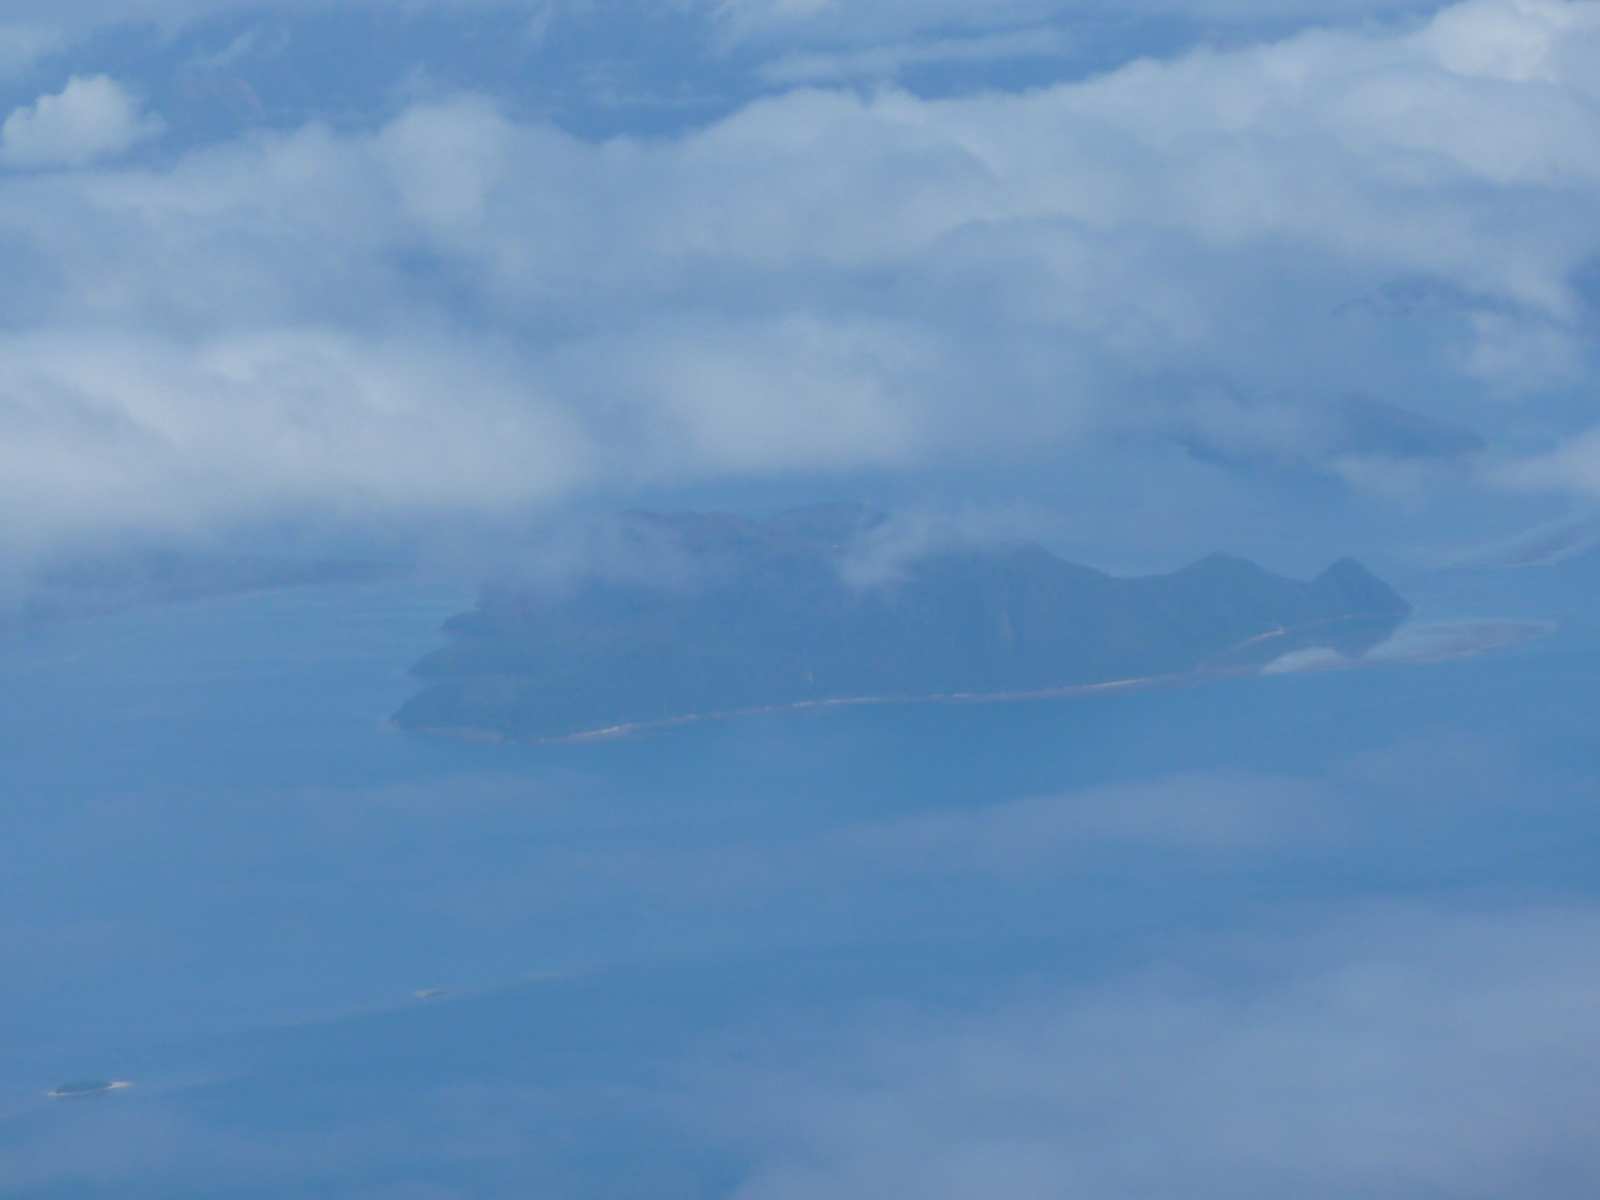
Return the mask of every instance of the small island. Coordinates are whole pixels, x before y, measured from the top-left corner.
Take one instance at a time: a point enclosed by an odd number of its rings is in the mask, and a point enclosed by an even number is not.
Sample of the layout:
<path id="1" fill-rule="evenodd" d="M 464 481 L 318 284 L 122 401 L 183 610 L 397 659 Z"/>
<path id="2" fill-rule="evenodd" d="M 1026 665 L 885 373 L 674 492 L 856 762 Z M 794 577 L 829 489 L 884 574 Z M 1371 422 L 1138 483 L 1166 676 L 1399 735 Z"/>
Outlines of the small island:
<path id="1" fill-rule="evenodd" d="M 604 567 L 559 584 L 510 581 L 484 587 L 476 609 L 446 622 L 456 640 L 412 668 L 429 686 L 394 715 L 401 729 L 494 739 L 553 740 L 606 736 L 708 717 L 768 709 L 922 699 L 1003 699 L 1257 671 L 1288 653 L 1325 647 L 1352 658 L 1387 638 L 1411 610 L 1405 599 L 1353 560 L 1340 560 L 1310 581 L 1289 580 L 1240 558 L 1217 553 L 1169 574 L 1126 579 L 1067 562 L 1030 543 L 953 544 L 910 554 L 887 554 L 883 515 L 851 504 L 796 509 L 764 521 L 713 513 L 629 513 L 618 522 Z"/>

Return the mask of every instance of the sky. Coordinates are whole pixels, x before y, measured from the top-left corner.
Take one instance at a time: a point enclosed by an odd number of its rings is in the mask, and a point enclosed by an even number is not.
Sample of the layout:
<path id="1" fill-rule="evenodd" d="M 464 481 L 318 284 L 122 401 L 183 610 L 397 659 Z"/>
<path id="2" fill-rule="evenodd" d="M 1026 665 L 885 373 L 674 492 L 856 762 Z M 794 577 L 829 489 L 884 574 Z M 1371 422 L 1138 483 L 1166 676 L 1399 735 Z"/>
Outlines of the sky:
<path id="1" fill-rule="evenodd" d="M 1112 569 L 1159 569 L 1222 547 L 1302 570 L 1344 549 L 1400 558 L 1444 554 L 1586 511 L 1600 487 L 1600 438 L 1589 402 L 1600 275 L 1596 139 L 1600 6 L 1551 0 L 1473 0 L 1445 7 L 1366 3 L 904 4 L 888 0 L 499 4 L 21 3 L 0 30 L 0 490 L 0 535 L 14 563 L 120 542 L 341 546 L 412 556 L 599 508 L 722 505 L 761 515 L 793 500 L 859 499 L 1046 528 L 1063 551 Z M 1477 433 L 1483 452 L 1431 453 L 1330 425 L 1329 406 L 1354 393 Z"/>

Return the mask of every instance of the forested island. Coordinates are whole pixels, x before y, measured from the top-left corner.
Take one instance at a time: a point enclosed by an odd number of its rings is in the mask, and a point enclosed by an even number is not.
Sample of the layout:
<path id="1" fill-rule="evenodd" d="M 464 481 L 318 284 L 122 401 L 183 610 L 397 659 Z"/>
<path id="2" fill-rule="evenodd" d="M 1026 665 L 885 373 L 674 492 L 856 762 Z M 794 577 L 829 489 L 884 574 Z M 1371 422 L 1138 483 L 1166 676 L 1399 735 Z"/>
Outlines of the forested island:
<path id="1" fill-rule="evenodd" d="M 1351 559 L 1341 560 L 1307 583 L 1279 576 L 1240 558 L 1217 553 L 1169 574 L 1126 579 L 1061 560 L 1037 545 L 1019 542 L 942 545 L 914 554 L 886 555 L 877 542 L 884 517 L 856 505 L 800 508 L 766 520 L 697 513 L 630 513 L 620 520 L 611 563 L 560 583 L 504 582 L 483 588 L 477 608 L 446 623 L 454 643 L 421 659 L 412 672 L 429 685 L 393 718 L 403 729 L 540 741 L 610 733 L 700 717 L 787 706 L 889 699 L 1015 696 L 1128 681 L 1253 670 L 1291 651 L 1324 645 L 1354 656 L 1387 637 L 1411 609 L 1394 590 Z"/>

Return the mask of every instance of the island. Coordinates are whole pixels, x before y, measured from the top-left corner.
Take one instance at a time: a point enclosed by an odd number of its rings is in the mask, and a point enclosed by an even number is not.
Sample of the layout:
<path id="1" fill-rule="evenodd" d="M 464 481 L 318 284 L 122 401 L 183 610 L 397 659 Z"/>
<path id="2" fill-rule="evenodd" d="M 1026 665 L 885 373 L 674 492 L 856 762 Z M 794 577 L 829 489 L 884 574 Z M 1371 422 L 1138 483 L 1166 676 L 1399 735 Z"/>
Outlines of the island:
<path id="1" fill-rule="evenodd" d="M 476 608 L 445 623 L 453 643 L 424 657 L 412 670 L 428 686 L 393 716 L 401 729 L 494 739 L 553 740 L 615 735 L 685 721 L 766 709 L 920 699 L 997 699 L 1256 671 L 1292 652 L 1325 648 L 1353 657 L 1386 639 L 1411 610 L 1393 589 L 1349 558 L 1335 563 L 1309 582 L 1283 577 L 1237 557 L 1217 553 L 1169 574 L 1126 579 L 1062 560 L 1035 544 L 955 542 L 897 554 L 883 514 L 850 504 L 795 509 L 764 521 L 717 513 L 628 513 L 616 523 L 606 554 L 576 577 L 555 581 L 506 580 L 483 588 Z"/>

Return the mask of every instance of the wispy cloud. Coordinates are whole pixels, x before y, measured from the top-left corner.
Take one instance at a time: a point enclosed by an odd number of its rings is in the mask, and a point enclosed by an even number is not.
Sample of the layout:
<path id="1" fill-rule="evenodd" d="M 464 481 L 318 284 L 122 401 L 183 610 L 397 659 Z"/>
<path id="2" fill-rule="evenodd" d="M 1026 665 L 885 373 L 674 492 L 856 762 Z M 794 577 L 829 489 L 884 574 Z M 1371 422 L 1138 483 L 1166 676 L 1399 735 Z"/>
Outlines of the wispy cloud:
<path id="1" fill-rule="evenodd" d="M 966 38 L 940 38 L 827 53 L 811 52 L 787 55 L 760 66 L 760 76 L 772 84 L 832 83 L 855 80 L 893 79 L 908 67 L 1062 56 L 1074 46 L 1069 34 L 1060 29 L 1047 27 L 1013 32 L 992 33 Z"/>

